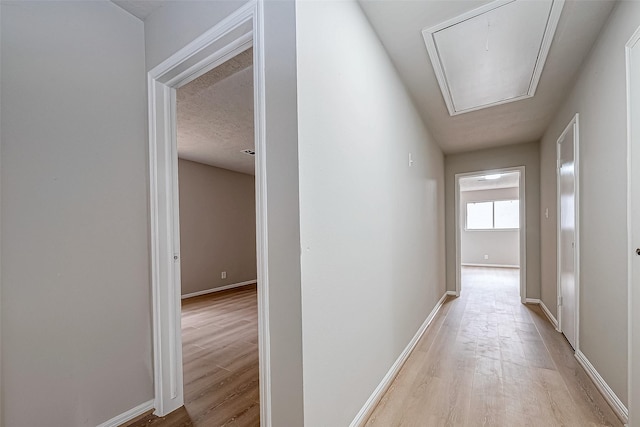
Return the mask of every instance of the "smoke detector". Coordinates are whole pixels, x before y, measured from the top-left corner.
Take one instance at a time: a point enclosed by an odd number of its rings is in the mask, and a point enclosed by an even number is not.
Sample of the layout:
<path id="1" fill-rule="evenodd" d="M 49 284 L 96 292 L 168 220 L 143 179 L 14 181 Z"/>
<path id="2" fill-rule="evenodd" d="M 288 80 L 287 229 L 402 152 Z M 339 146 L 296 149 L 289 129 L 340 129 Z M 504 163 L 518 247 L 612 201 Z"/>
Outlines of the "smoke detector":
<path id="1" fill-rule="evenodd" d="M 243 153 L 251 156 L 255 156 L 255 151 L 252 149 L 245 149 L 240 151 Z"/>

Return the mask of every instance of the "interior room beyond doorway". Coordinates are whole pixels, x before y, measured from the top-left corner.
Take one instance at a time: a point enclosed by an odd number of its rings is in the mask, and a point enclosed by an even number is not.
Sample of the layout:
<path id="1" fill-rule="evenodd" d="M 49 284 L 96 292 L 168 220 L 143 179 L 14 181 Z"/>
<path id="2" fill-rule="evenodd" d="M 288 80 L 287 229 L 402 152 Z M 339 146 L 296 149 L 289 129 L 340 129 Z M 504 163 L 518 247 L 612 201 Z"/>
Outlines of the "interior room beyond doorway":
<path id="1" fill-rule="evenodd" d="M 516 277 L 520 276 L 521 261 L 521 228 L 523 224 L 521 201 L 521 170 L 504 170 L 473 173 L 459 177 L 457 191 L 459 223 L 459 255 L 460 287 L 464 288 L 463 268 L 496 268 L 509 269 Z"/>
<path id="2" fill-rule="evenodd" d="M 253 58 L 253 49 L 249 47 L 196 79 L 177 89 L 177 138 L 179 189 L 184 402 L 189 421 L 196 427 L 214 425 L 255 426 L 260 424 L 256 224 Z"/>

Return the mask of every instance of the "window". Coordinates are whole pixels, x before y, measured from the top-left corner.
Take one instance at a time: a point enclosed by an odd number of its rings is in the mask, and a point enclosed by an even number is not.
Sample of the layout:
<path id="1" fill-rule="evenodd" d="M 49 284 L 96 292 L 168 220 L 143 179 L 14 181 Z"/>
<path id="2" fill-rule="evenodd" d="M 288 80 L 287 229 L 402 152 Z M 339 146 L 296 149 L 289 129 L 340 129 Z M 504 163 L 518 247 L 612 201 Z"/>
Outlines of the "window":
<path id="1" fill-rule="evenodd" d="M 494 201 L 494 229 L 519 229 L 519 200 L 508 200 L 506 201 Z"/>
<path id="2" fill-rule="evenodd" d="M 478 203 L 467 203 L 467 229 L 474 229 L 476 230 L 493 229 L 493 202 L 482 202 Z"/>
<path id="3" fill-rule="evenodd" d="M 506 200 L 504 201 L 472 202 L 466 203 L 466 230 L 472 230 L 519 229 L 519 200 Z"/>

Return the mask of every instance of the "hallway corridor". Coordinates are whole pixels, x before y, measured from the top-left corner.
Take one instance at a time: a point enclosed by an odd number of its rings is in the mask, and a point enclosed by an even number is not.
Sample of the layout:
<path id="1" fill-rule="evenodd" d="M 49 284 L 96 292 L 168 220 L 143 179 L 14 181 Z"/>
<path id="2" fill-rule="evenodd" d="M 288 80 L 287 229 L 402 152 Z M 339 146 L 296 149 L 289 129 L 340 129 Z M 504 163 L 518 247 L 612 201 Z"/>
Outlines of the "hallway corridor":
<path id="1" fill-rule="evenodd" d="M 520 304 L 518 288 L 518 270 L 463 267 L 461 298 L 449 297 L 368 421 L 366 426 L 425 426 L 623 426 L 576 360 L 564 336 L 555 331 L 538 306 Z"/>

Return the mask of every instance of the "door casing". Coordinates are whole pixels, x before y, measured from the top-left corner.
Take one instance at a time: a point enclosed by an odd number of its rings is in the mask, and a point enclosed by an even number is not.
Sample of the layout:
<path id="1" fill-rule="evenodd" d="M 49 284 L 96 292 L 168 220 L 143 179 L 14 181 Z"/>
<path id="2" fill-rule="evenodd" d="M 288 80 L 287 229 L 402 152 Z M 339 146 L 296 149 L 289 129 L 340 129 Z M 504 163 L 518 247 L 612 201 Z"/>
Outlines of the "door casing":
<path id="1" fill-rule="evenodd" d="M 456 286 L 455 295 L 460 297 L 461 289 L 461 234 L 460 230 L 461 226 L 460 215 L 461 211 L 460 200 L 460 179 L 468 176 L 506 173 L 518 171 L 520 175 L 519 184 L 520 225 L 519 238 L 520 264 L 520 297 L 522 305 L 527 303 L 527 294 L 526 271 L 527 267 L 526 246 L 526 193 L 525 185 L 526 181 L 525 170 L 525 166 L 512 167 L 461 173 L 455 174 L 455 226 L 456 270 Z"/>
<path id="2" fill-rule="evenodd" d="M 148 75 L 149 119 L 150 238 L 152 291 L 155 413 L 161 417 L 184 405 L 181 324 L 179 214 L 176 126 L 176 89 L 202 75 L 253 45 L 254 118 L 256 157 L 256 231 L 257 249 L 260 410 L 261 426 L 271 426 L 271 373 L 269 323 L 269 298 L 267 211 L 265 111 L 265 65 L 262 33 L 263 3 L 259 0 L 251 0 L 208 31 L 150 71 Z"/>
<path id="3" fill-rule="evenodd" d="M 628 260 L 628 404 L 629 426 L 640 426 L 640 257 L 636 253 L 636 249 L 640 247 L 640 225 L 637 218 L 640 212 L 640 81 L 638 77 L 640 73 L 640 26 L 625 45 L 626 57 L 627 120 L 628 131 L 627 150 L 628 167 L 627 190 Z"/>
<path id="4" fill-rule="evenodd" d="M 556 236 L 557 244 L 557 299 L 558 331 L 562 332 L 564 328 L 561 303 L 562 297 L 561 270 L 561 207 L 560 176 L 561 144 L 569 131 L 573 130 L 574 137 L 573 144 L 574 174 L 574 215 L 575 237 L 574 259 L 575 307 L 575 351 L 579 351 L 580 322 L 580 222 L 580 213 L 579 209 L 580 203 L 580 197 L 579 136 L 579 114 L 576 113 L 559 137 L 556 144 L 557 156 L 556 172 L 557 196 L 556 202 L 557 210 L 557 232 Z"/>

